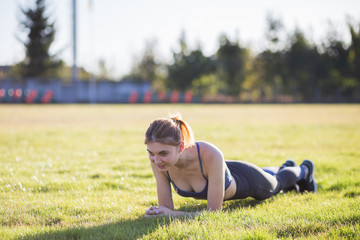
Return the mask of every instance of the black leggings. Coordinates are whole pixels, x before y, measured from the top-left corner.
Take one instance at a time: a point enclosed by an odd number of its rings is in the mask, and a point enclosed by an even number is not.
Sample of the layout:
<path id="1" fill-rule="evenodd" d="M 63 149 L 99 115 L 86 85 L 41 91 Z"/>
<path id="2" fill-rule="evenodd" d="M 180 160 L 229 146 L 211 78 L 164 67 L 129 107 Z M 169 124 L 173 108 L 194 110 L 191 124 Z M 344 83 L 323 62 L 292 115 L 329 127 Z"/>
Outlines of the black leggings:
<path id="1" fill-rule="evenodd" d="M 300 173 L 300 167 L 287 167 L 278 172 L 274 175 L 272 175 L 255 165 L 247 162 L 241 161 L 225 161 L 233 177 L 236 182 L 236 192 L 232 199 L 241 199 L 249 197 L 252 197 L 258 200 L 263 200 L 268 198 L 278 193 L 282 190 L 291 186 L 295 184 Z"/>

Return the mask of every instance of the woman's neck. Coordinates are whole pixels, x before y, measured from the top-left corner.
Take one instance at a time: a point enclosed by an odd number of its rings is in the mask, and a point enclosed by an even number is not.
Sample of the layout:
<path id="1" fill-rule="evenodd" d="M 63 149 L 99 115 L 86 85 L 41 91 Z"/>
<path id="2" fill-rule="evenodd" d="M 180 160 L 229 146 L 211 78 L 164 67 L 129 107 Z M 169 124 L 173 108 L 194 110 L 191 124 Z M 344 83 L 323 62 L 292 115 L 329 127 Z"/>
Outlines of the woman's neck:
<path id="1" fill-rule="evenodd" d="M 193 147 L 196 145 L 189 147 L 185 149 L 181 152 L 178 160 L 175 166 L 180 169 L 184 169 L 188 167 L 191 163 L 193 158 L 193 152 L 195 148 Z"/>

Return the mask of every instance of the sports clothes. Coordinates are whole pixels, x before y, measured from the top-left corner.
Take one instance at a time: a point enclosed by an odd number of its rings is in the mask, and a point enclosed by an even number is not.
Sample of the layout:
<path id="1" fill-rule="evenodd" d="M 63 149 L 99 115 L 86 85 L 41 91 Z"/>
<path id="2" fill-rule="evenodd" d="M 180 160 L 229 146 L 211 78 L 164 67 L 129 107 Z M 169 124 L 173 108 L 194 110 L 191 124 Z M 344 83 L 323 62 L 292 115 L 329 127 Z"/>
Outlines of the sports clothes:
<path id="1" fill-rule="evenodd" d="M 233 177 L 236 182 L 236 192 L 232 199 L 242 199 L 248 197 L 252 197 L 258 200 L 263 200 L 272 196 L 278 193 L 283 189 L 288 188 L 293 185 L 296 184 L 298 175 L 300 174 L 300 167 L 286 167 L 279 171 L 276 175 L 272 175 L 255 165 L 254 164 L 242 161 L 226 161 L 228 167 Z"/>
<path id="2" fill-rule="evenodd" d="M 236 199 L 244 199 L 242 198 L 252 197 L 258 200 L 262 200 L 270 197 L 278 193 L 283 189 L 289 188 L 297 182 L 301 171 L 300 167 L 285 167 L 280 170 L 274 176 L 255 165 L 254 164 L 242 161 L 225 161 L 227 165 L 227 168 L 225 172 L 225 191 L 230 185 L 233 178 L 236 182 L 236 194 L 229 200 Z M 167 175 L 175 190 L 178 194 L 184 197 L 191 197 L 199 199 L 207 199 L 208 185 L 208 179 L 204 176 L 200 152 L 200 148 L 198 143 L 196 142 L 201 172 L 206 182 L 204 189 L 200 192 L 191 192 L 182 190 L 175 185 L 167 171 Z"/>
<path id="3" fill-rule="evenodd" d="M 199 199 L 207 199 L 208 185 L 208 180 L 205 176 L 203 172 L 202 162 L 201 159 L 200 152 L 200 148 L 198 142 L 196 142 L 197 149 L 199 162 L 200 164 L 201 173 L 205 180 L 206 180 L 206 184 L 204 188 L 201 192 L 191 192 L 182 190 L 176 186 L 176 185 L 172 180 L 170 176 L 168 170 L 167 173 L 168 177 L 173 186 L 175 190 L 180 196 L 187 197 L 191 197 Z M 225 190 L 230 186 L 232 179 L 232 177 L 228 168 L 227 168 L 225 172 Z"/>

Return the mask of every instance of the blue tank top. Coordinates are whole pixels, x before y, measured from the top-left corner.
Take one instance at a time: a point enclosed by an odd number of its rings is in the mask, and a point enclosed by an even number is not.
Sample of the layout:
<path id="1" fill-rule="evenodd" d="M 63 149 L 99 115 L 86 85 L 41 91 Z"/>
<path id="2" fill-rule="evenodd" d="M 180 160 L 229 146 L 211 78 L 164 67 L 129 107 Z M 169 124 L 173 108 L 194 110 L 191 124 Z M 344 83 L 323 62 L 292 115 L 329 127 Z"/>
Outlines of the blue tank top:
<path id="1" fill-rule="evenodd" d="M 201 192 L 194 192 L 186 191 L 182 190 L 176 186 L 176 185 L 172 180 L 170 176 L 168 170 L 167 173 L 168 177 L 173 186 L 173 187 L 177 193 L 181 196 L 186 197 L 192 197 L 198 199 L 207 199 L 208 185 L 208 180 L 205 176 L 203 172 L 202 162 L 201 159 L 200 152 L 200 148 L 198 142 L 196 142 L 198 154 L 198 157 L 200 165 L 201 172 L 203 176 L 206 181 L 206 184 L 204 188 Z M 232 176 L 227 166 L 225 173 L 225 191 L 230 185 L 232 180 Z"/>

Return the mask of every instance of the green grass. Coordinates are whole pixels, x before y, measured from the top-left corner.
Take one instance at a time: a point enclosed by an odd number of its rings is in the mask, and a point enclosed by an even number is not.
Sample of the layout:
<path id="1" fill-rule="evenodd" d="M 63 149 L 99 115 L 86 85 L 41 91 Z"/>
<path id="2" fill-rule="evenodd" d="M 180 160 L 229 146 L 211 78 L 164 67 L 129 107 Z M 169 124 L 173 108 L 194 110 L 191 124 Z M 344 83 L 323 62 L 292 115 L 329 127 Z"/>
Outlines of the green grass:
<path id="1" fill-rule="evenodd" d="M 0 105 L 0 239 L 276 239 L 342 239 L 360 239 L 360 105 L 94 105 L 50 105 L 46 106 Z M 250 199 L 224 202 L 224 211 L 217 213 L 205 213 L 193 218 L 165 218 L 143 219 L 144 212 L 148 207 L 157 203 L 156 188 L 143 142 L 144 132 L 154 118 L 167 116 L 169 112 L 179 111 L 194 129 L 196 139 L 210 141 L 222 149 L 226 158 L 249 161 L 262 167 L 281 164 L 290 157 L 299 163 L 306 158 L 312 159 L 316 165 L 315 175 L 319 188 L 317 194 L 281 194 L 262 202 Z M 202 210 L 206 208 L 206 201 L 182 198 L 174 194 L 175 208 L 186 211 Z"/>

